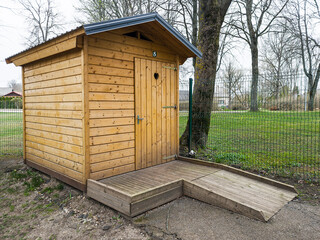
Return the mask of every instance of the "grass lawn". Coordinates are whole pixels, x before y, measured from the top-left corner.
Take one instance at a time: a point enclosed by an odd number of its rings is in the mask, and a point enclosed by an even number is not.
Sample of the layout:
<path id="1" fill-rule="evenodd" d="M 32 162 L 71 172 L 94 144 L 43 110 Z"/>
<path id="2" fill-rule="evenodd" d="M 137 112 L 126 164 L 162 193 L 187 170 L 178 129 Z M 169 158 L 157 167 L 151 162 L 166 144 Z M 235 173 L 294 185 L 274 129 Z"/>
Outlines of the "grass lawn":
<path id="1" fill-rule="evenodd" d="M 216 112 L 212 114 L 211 123 L 207 148 L 213 151 L 206 152 L 204 157 L 209 160 L 238 166 L 244 169 L 261 170 L 271 173 L 287 176 L 292 176 L 299 175 L 299 177 L 303 176 L 307 179 L 315 179 L 319 181 L 320 161 L 320 112 L 278 112 L 262 111 L 257 113 L 247 112 Z M 187 122 L 187 116 L 180 116 L 180 133 L 181 135 Z"/>
<path id="2" fill-rule="evenodd" d="M 257 113 L 247 112 L 216 112 L 212 114 L 208 143 L 207 148 L 212 151 L 207 151 L 200 155 L 211 161 L 219 162 L 240 167 L 244 169 L 258 170 L 278 174 L 282 176 L 296 176 L 319 181 L 320 163 L 320 112 L 278 112 L 262 111 Z M 0 158 L 22 156 L 22 139 L 23 133 L 22 116 L 22 112 L 8 113 L 0 112 Z M 187 122 L 187 113 L 182 113 L 180 117 L 180 134 L 182 134 Z"/>
<path id="3" fill-rule="evenodd" d="M 23 146 L 23 127 L 22 116 L 23 118 L 22 112 L 0 112 L 0 159 L 5 157 L 12 156 L 22 156 Z"/>

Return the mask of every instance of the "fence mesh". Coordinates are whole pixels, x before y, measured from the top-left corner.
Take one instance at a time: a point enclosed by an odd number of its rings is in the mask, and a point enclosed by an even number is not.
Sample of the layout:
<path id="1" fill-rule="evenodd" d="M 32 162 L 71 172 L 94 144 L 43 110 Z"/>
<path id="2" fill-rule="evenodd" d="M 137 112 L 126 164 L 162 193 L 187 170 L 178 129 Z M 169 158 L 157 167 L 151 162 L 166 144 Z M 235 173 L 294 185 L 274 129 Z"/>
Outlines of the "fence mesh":
<path id="1" fill-rule="evenodd" d="M 215 90 L 211 115 L 211 121 L 207 145 L 205 151 L 198 151 L 196 156 L 208 160 L 262 173 L 296 178 L 319 182 L 320 164 L 320 91 L 318 87 L 314 101 L 314 111 L 308 111 L 308 86 L 306 77 L 302 74 L 289 74 L 280 76 L 270 75 L 259 75 L 258 96 L 258 103 L 259 111 L 255 112 L 250 111 L 251 76 L 243 76 L 236 78 L 230 78 L 226 77 L 217 79 L 215 85 Z M 188 119 L 188 89 L 183 85 L 180 91 L 180 135 L 184 132 Z"/>
<path id="2" fill-rule="evenodd" d="M 226 164 L 245 169 L 253 170 L 268 174 L 273 174 L 304 179 L 319 182 L 320 178 L 320 91 L 319 87 L 316 92 L 313 111 L 308 111 L 308 85 L 304 74 L 289 74 L 280 76 L 264 75 L 259 76 L 258 99 L 259 112 L 249 112 L 250 102 L 250 96 L 251 76 L 242 76 L 238 78 L 220 78 L 216 80 L 210 128 L 206 150 L 197 153 L 197 157 L 201 156 L 207 160 Z M 22 143 L 23 131 L 21 98 L 0 98 L 0 158 L 13 157 L 21 157 L 23 149 Z M 180 135 L 184 132 L 188 119 L 189 94 L 187 86 L 182 84 L 179 97 L 180 105 Z"/>
<path id="3" fill-rule="evenodd" d="M 14 98 L 6 97 L 5 99 L 3 96 L 0 100 L 0 159 L 10 158 L 15 157 L 21 157 L 23 152 L 23 121 L 22 102 L 21 98 Z"/>

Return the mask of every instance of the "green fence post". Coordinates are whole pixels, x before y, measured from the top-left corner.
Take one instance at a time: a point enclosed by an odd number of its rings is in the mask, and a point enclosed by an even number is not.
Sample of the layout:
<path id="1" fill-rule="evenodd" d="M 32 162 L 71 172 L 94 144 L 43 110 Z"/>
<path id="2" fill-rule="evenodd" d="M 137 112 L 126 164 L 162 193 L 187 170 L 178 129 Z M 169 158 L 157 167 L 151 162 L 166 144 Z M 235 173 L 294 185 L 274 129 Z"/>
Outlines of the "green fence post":
<path id="1" fill-rule="evenodd" d="M 189 78 L 189 128 L 188 145 L 188 150 L 190 154 L 191 148 L 192 131 L 192 89 L 193 79 L 191 78 Z"/>

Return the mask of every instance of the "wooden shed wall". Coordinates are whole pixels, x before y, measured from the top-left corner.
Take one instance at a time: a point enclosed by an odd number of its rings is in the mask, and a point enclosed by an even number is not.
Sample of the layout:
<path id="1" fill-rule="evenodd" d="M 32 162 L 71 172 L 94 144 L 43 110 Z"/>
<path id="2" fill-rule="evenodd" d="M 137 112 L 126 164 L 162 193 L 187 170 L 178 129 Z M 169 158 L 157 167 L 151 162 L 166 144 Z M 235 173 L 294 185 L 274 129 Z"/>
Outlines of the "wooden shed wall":
<path id="1" fill-rule="evenodd" d="M 23 69 L 24 80 L 25 112 L 25 131 L 26 159 L 39 165 L 69 177 L 79 182 L 84 183 L 83 173 L 84 169 L 83 139 L 82 104 L 82 59 L 81 50 L 77 49 L 66 52 L 25 65 Z"/>
<path id="2" fill-rule="evenodd" d="M 176 56 L 168 49 L 164 46 L 122 35 L 108 32 L 94 35 L 88 37 L 88 65 L 89 109 L 90 161 L 90 178 L 95 179 L 100 179 L 119 174 L 135 170 L 135 141 L 134 82 L 134 58 L 137 57 L 169 62 L 176 63 Z M 158 54 L 157 58 L 152 58 L 152 50 L 156 50 Z"/>

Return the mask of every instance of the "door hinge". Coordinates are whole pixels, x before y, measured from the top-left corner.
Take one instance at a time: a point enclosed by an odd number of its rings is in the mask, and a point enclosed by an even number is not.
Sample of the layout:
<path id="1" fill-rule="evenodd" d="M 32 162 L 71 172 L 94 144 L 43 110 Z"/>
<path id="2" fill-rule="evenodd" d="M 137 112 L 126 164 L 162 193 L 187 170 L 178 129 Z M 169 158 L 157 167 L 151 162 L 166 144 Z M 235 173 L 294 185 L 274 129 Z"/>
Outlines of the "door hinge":
<path id="1" fill-rule="evenodd" d="M 177 156 L 175 153 L 174 155 L 168 156 L 163 158 L 163 160 L 172 159 L 170 158 L 175 158 L 176 160 Z"/>
<path id="2" fill-rule="evenodd" d="M 173 71 L 177 71 L 177 68 L 176 67 L 164 66 L 163 67 L 163 68 L 175 70 Z"/>
<path id="3" fill-rule="evenodd" d="M 163 108 L 172 108 L 177 109 L 177 106 L 175 105 L 173 106 L 163 106 Z"/>

